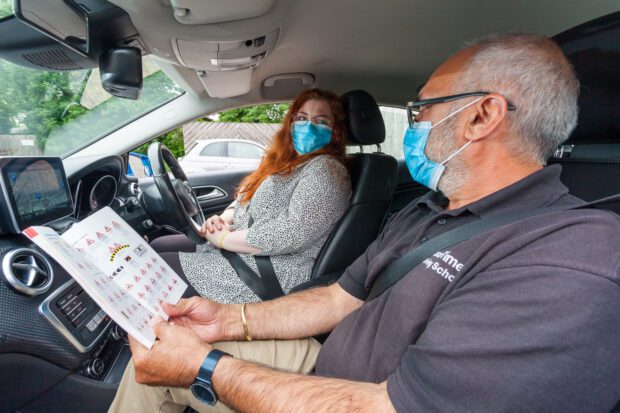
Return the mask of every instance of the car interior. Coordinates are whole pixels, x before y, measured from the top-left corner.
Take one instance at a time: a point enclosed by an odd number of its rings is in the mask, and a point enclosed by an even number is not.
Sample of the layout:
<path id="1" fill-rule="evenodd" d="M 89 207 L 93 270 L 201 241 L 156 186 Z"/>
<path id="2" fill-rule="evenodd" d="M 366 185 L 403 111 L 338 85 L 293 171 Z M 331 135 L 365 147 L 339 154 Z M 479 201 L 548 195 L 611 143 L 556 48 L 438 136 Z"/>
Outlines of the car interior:
<path id="1" fill-rule="evenodd" d="M 347 115 L 349 137 L 348 164 L 353 190 L 350 206 L 320 251 L 310 281 L 297 287 L 295 291 L 334 282 L 377 236 L 387 219 L 428 190 L 412 180 L 400 153 L 385 149 L 402 145 L 402 134 L 387 133 L 387 121 L 380 107 L 402 108 L 417 96 L 418 89 L 440 63 L 470 40 L 499 32 L 535 32 L 550 36 L 564 49 L 581 82 L 579 123 L 569 140 L 558 149 L 548 164 L 562 164 L 562 179 L 573 194 L 589 201 L 620 193 L 620 8 L 615 0 L 580 1 L 568 0 L 491 2 L 477 0 L 425 2 L 413 1 L 235 0 L 57 0 L 53 1 L 15 0 L 12 13 L 0 18 L 0 59 L 20 71 L 71 73 L 96 73 L 106 97 L 96 97 L 109 106 L 116 101 L 137 105 L 152 93 L 149 88 L 164 87 L 167 98 L 137 112 L 122 111 L 118 121 L 101 132 L 89 131 L 87 121 L 72 130 L 59 128 L 53 145 L 48 144 L 40 155 L 58 157 L 57 173 L 67 181 L 71 210 L 56 215 L 42 214 L 27 223 L 50 226 L 60 233 L 102 207 L 109 206 L 149 241 L 172 232 L 183 232 L 197 243 L 202 242 L 198 230 L 205 217 L 222 212 L 233 200 L 236 186 L 251 170 L 208 170 L 185 173 L 170 150 L 156 141 L 147 150 L 153 176 L 139 177 L 128 174 L 128 154 L 134 149 L 187 122 L 228 109 L 264 103 L 290 102 L 303 90 L 314 87 L 328 89 L 340 95 Z M 26 220 L 12 219 L 10 204 L 3 201 L 0 230 L 0 381 L 0 412 L 105 412 L 112 401 L 131 355 L 124 333 L 60 266 L 20 233 Z M 11 198 L 9 168 L 15 154 L 0 151 L 3 197 Z M 64 303 L 77 298 L 85 312 L 76 321 L 62 311 Z M 150 62 L 161 77 L 143 75 Z M 618 201 L 600 206 L 620 214 Z M 93 332 L 84 326 L 98 319 Z"/>

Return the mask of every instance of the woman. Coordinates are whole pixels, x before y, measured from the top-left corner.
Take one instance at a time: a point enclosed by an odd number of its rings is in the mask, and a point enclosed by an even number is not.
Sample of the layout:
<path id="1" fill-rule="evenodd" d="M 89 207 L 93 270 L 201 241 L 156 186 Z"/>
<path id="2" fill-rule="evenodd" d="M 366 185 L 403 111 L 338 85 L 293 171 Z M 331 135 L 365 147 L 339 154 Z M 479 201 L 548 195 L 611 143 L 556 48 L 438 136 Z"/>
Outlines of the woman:
<path id="1" fill-rule="evenodd" d="M 169 261 L 176 261 L 189 283 L 201 296 L 224 303 L 240 303 L 258 301 L 259 297 L 241 281 L 235 270 L 222 254 L 221 249 L 237 253 L 254 272 L 259 274 L 254 255 L 269 256 L 275 273 L 284 293 L 288 293 L 292 288 L 308 280 L 318 253 L 336 223 L 347 209 L 351 192 L 350 180 L 344 164 L 346 137 L 344 112 L 339 98 L 333 93 L 317 89 L 304 92 L 295 99 L 257 170 L 241 182 L 235 201 L 220 216 L 216 215 L 206 220 L 201 232 L 208 242 L 195 248 L 186 238 L 183 245 L 171 241 L 173 236 L 155 240 L 151 245 Z M 173 243 L 179 253 L 170 258 L 170 247 Z"/>

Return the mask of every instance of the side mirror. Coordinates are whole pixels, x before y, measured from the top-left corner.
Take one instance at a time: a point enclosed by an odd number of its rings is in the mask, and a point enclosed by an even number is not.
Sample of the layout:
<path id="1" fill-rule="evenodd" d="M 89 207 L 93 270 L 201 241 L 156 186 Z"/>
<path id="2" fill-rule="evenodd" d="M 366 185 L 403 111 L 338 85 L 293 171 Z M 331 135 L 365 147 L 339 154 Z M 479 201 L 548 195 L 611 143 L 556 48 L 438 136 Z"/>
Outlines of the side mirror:
<path id="1" fill-rule="evenodd" d="M 152 171 L 150 163 L 148 156 L 135 152 L 130 152 L 128 155 L 128 167 L 127 176 L 134 176 L 140 178 L 148 177 L 152 176 Z"/>
<path id="2" fill-rule="evenodd" d="M 129 47 L 109 49 L 101 54 L 99 58 L 99 65 L 102 87 L 113 96 L 135 100 L 138 99 L 143 84 L 141 53 L 140 49 Z"/>

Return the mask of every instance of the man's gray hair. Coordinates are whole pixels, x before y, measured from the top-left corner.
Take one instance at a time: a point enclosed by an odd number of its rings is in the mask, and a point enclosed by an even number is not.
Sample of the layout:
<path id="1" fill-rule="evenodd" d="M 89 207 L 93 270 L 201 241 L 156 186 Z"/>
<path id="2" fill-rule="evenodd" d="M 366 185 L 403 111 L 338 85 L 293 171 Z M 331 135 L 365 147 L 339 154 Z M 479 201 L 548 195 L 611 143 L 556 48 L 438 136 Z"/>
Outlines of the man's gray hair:
<path id="1" fill-rule="evenodd" d="M 547 37 L 533 34 L 504 34 L 492 36 L 473 42 L 469 46 L 474 48 L 473 55 L 464 68 L 463 73 L 454 83 L 454 93 L 485 91 L 500 93 L 518 109 L 507 114 L 509 124 L 518 139 L 510 143 L 513 153 L 523 159 L 530 159 L 544 165 L 557 147 L 567 140 L 577 123 L 579 83 L 572 67 L 558 45 Z"/>

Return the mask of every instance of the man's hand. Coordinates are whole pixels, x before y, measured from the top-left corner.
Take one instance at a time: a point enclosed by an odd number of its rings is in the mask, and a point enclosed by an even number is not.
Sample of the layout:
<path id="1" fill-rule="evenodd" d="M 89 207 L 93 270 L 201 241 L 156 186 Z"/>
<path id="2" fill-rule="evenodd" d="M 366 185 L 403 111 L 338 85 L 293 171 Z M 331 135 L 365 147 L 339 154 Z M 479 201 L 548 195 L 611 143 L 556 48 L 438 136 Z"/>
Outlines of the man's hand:
<path id="1" fill-rule="evenodd" d="M 222 317 L 223 309 L 223 305 L 200 297 L 192 297 L 188 299 L 181 299 L 175 306 L 164 302 L 161 306 L 170 317 L 169 323 L 190 328 L 199 338 L 208 343 L 219 341 L 226 339 L 224 325 Z"/>
<path id="2" fill-rule="evenodd" d="M 154 332 L 158 339 L 150 350 L 131 337 L 129 338 L 136 374 L 136 381 L 141 384 L 156 385 L 162 385 L 174 387 L 187 387 L 192 383 L 197 375 L 201 365 L 206 356 L 212 349 L 210 345 L 206 343 L 193 331 L 186 327 L 165 322 L 160 317 L 155 317 L 152 324 Z"/>

